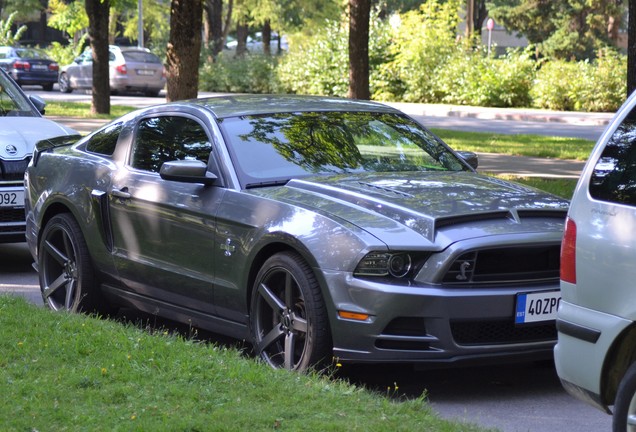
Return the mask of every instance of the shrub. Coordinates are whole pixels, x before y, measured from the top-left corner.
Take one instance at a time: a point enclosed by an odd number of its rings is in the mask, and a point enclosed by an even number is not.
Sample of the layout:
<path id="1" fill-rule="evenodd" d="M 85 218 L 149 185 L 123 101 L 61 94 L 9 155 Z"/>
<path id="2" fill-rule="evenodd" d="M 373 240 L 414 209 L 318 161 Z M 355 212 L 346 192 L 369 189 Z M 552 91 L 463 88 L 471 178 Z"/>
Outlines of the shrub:
<path id="1" fill-rule="evenodd" d="M 391 53 L 392 59 L 381 69 L 383 77 L 388 77 L 385 82 L 396 84 L 389 87 L 381 88 L 381 93 L 384 97 L 411 102 L 436 102 L 440 100 L 440 96 L 436 90 L 435 80 L 444 74 L 445 65 L 457 49 L 456 36 L 456 31 L 459 20 L 458 12 L 459 2 L 455 0 L 444 2 L 437 0 L 429 0 L 421 5 L 418 11 L 410 11 L 401 15 L 399 21 L 393 29 L 393 43 L 391 47 Z"/>
<path id="2" fill-rule="evenodd" d="M 260 54 L 252 54 L 237 58 L 232 54 L 220 53 L 214 62 L 209 56 L 204 55 L 200 63 L 199 88 L 204 91 L 242 93 L 276 93 L 279 88 L 276 75 L 277 57 Z"/>
<path id="3" fill-rule="evenodd" d="M 588 61 L 570 62 L 559 60 L 547 61 L 538 72 L 531 93 L 535 107 L 559 110 L 588 111 L 616 111 L 625 99 L 626 89 L 626 57 L 611 51 L 607 50 L 602 52 L 592 64 Z"/>
<path id="4" fill-rule="evenodd" d="M 497 58 L 486 56 L 483 50 L 464 50 L 458 49 L 444 67 L 444 73 L 439 76 L 436 81 L 437 93 L 442 95 L 442 101 L 446 103 L 483 106 L 506 107 L 519 107 L 528 106 L 530 99 L 529 93 L 533 81 L 535 64 L 527 55 L 516 52 L 510 52 L 502 58 Z"/>
<path id="5" fill-rule="evenodd" d="M 322 31 L 304 41 L 297 43 L 289 53 L 284 56 L 277 71 L 278 77 L 282 90 L 287 93 L 295 93 L 346 97 L 348 90 L 348 33 L 344 25 L 336 21 L 328 21 Z"/>

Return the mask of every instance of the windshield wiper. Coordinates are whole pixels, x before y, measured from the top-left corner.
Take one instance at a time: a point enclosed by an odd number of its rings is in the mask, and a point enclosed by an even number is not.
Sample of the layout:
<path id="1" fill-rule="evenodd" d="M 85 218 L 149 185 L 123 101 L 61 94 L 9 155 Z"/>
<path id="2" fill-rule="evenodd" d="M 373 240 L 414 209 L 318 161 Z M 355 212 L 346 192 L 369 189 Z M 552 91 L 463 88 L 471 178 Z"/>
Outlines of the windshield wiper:
<path id="1" fill-rule="evenodd" d="M 291 179 L 284 179 L 282 180 L 278 180 L 259 182 L 250 183 L 246 184 L 245 188 L 247 189 L 265 187 L 279 186 L 283 186 L 287 184 L 290 180 Z"/>

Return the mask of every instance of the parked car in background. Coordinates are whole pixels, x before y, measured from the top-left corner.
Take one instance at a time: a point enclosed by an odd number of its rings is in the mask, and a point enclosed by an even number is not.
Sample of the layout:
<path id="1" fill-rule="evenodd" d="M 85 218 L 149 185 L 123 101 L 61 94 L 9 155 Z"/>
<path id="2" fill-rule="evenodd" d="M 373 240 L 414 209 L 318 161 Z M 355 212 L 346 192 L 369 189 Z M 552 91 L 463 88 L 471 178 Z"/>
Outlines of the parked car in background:
<path id="1" fill-rule="evenodd" d="M 29 162 L 36 142 L 43 139 L 56 137 L 62 135 L 79 137 L 75 131 L 52 121 L 41 117 L 44 111 L 45 103 L 42 99 L 34 95 L 27 97 L 17 84 L 10 78 L 4 70 L 0 70 L 0 243 L 25 241 L 24 173 Z"/>
<path id="2" fill-rule="evenodd" d="M 446 364 L 551 359 L 556 333 L 554 322 L 559 295 L 559 249 L 568 202 L 535 189 L 476 173 L 467 162 L 432 133 L 397 110 L 377 103 L 317 97 L 249 95 L 174 102 L 132 112 L 75 143 L 39 142 L 26 174 L 28 245 L 37 264 L 44 303 L 54 310 L 111 312 L 121 306 L 132 307 L 252 342 L 258 355 L 270 366 L 302 371 L 323 361 Z"/>
<path id="3" fill-rule="evenodd" d="M 122 47 L 111 45 L 109 49 L 109 69 L 110 89 L 113 94 L 119 93 L 140 92 L 148 96 L 157 96 L 161 90 L 165 87 L 166 81 L 164 66 L 158 56 L 144 48 L 132 47 Z M 83 54 L 76 58 L 74 62 L 61 68 L 58 81 L 60 92 L 69 93 L 76 89 L 92 89 L 92 69 L 93 63 L 91 50 L 87 49 Z"/>
<path id="4" fill-rule="evenodd" d="M 270 53 L 275 54 L 279 53 L 279 44 L 280 46 L 280 52 L 288 51 L 289 45 L 285 35 L 279 36 L 277 32 L 272 32 L 270 40 Z M 246 41 L 246 48 L 248 52 L 257 53 L 262 53 L 264 50 L 262 32 L 257 32 L 252 36 L 248 35 Z M 238 42 L 234 37 L 228 36 L 227 42 L 224 49 L 228 52 L 232 52 L 236 50 Z"/>
<path id="5" fill-rule="evenodd" d="M 0 46 L 0 67 L 6 71 L 19 85 L 37 85 L 42 86 L 45 91 L 51 91 L 58 79 L 59 65 L 42 51 L 36 48 L 24 47 L 20 47 Z"/>
<path id="6" fill-rule="evenodd" d="M 557 319 L 558 343 L 555 348 L 555 359 L 558 374 L 565 388 L 573 395 L 609 413 L 613 404 L 615 431 L 636 430 L 636 151 L 636 94 L 632 94 L 616 115 L 597 143 L 583 171 L 574 193 L 566 224 L 561 257 L 561 288 L 563 296 Z"/>

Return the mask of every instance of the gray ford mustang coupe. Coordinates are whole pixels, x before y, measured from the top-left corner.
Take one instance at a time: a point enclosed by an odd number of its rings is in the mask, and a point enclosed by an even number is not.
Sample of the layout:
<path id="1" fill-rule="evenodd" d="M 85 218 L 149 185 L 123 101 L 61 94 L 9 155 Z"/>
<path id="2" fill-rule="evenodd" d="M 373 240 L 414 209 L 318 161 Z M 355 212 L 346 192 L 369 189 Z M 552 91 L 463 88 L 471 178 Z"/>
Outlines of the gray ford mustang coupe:
<path id="1" fill-rule="evenodd" d="M 109 313 L 120 307 L 130 307 L 252 342 L 256 354 L 272 367 L 303 370 L 326 361 L 429 364 L 550 358 L 556 335 L 554 320 L 559 299 L 559 249 L 568 202 L 524 186 L 477 174 L 467 163 L 438 138 L 398 110 L 376 103 L 316 97 L 282 96 L 235 96 L 170 103 L 135 111 L 77 141 L 66 138 L 39 141 L 25 177 L 28 245 L 37 265 L 44 302 L 52 309 Z"/>

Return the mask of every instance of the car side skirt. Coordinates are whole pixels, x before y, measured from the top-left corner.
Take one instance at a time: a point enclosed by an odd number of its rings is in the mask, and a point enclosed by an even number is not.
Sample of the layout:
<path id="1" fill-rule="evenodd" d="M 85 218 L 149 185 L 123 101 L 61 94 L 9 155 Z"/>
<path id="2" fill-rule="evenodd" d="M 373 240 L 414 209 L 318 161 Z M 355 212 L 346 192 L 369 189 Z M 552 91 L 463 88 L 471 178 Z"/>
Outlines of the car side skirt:
<path id="1" fill-rule="evenodd" d="M 140 311 L 193 326 L 240 340 L 249 340 L 249 327 L 245 324 L 231 321 L 197 311 L 173 305 L 108 285 L 102 285 L 102 289 L 104 293 L 110 300 L 119 305 L 131 307 Z"/>

